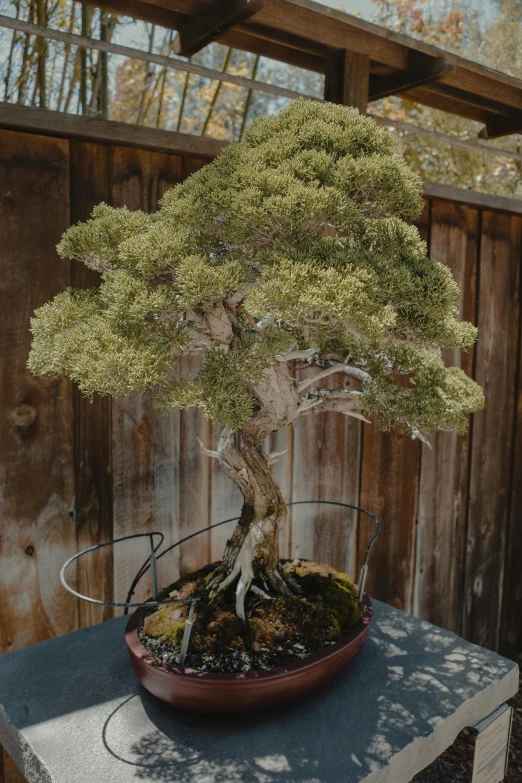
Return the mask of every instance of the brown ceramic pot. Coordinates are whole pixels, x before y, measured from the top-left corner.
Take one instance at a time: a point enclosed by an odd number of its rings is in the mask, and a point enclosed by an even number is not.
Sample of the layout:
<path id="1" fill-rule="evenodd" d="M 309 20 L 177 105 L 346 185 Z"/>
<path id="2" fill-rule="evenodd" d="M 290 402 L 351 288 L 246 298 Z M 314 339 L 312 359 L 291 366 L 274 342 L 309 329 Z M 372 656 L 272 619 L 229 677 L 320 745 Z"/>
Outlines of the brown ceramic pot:
<path id="1" fill-rule="evenodd" d="M 166 664 L 149 652 L 139 641 L 137 631 L 145 609 L 140 607 L 131 617 L 127 626 L 125 637 L 134 671 L 146 689 L 160 699 L 179 708 L 199 713 L 232 714 L 257 710 L 288 701 L 328 682 L 348 666 L 361 650 L 365 642 L 371 622 L 373 610 L 370 598 L 365 594 L 363 598 L 364 614 L 363 620 L 354 630 L 326 649 L 299 662 L 267 670 L 233 674 L 220 674 L 200 672 Z"/>

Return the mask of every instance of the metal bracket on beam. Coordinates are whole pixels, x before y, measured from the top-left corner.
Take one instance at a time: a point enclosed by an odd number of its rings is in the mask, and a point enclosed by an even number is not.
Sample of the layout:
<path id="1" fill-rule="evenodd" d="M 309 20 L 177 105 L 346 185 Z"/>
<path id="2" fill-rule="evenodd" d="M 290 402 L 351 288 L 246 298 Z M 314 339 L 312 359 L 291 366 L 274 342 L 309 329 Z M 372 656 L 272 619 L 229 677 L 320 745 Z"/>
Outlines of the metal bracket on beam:
<path id="1" fill-rule="evenodd" d="M 369 96 L 369 101 L 374 101 L 391 95 L 398 94 L 422 85 L 438 80 L 445 75 L 456 70 L 456 66 L 442 57 L 435 57 L 416 50 L 408 50 L 407 69 L 389 75 L 381 76 L 374 74 L 370 75 Z"/>
<path id="2" fill-rule="evenodd" d="M 215 40 L 232 27 L 242 23 L 260 11 L 264 4 L 264 0 L 218 0 L 208 12 L 199 14 L 193 17 L 187 17 L 183 26 L 179 31 L 174 42 L 174 52 L 178 55 L 189 57 L 193 55 L 211 42 Z"/>
<path id="3" fill-rule="evenodd" d="M 515 112 L 509 117 L 498 115 L 487 122 L 483 129 L 479 132 L 478 137 L 485 140 L 495 139 L 503 136 L 515 133 L 522 133 L 522 112 Z"/>

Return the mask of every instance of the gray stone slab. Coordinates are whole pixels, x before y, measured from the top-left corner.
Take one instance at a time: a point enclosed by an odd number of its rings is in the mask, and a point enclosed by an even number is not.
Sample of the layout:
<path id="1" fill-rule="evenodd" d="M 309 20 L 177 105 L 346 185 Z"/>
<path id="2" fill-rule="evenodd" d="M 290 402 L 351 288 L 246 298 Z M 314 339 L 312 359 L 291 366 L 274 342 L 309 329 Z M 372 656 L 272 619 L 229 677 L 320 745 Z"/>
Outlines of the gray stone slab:
<path id="1" fill-rule="evenodd" d="M 406 783 L 448 747 L 462 728 L 478 722 L 518 691 L 518 668 L 513 662 L 376 601 L 375 618 L 366 647 L 351 667 L 323 691 L 283 707 L 248 717 L 198 717 L 169 708 L 142 690 L 131 670 L 123 637 L 124 617 L 0 657 L 0 739 L 31 783 L 128 783 L 341 783 Z"/>

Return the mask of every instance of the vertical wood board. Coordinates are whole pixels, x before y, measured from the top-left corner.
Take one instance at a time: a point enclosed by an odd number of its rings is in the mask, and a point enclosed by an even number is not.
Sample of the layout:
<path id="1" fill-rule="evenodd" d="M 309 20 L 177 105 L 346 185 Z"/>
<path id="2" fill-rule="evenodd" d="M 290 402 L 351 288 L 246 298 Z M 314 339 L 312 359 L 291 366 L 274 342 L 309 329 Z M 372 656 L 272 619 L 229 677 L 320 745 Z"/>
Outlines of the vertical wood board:
<path id="1" fill-rule="evenodd" d="M 307 415 L 294 424 L 294 447 L 292 500 L 321 500 L 358 505 L 360 472 L 361 422 L 342 413 L 327 412 Z M 292 511 L 292 556 L 316 559 L 341 569 L 355 577 L 358 512 L 334 506 L 310 504 L 306 506 L 296 506 Z M 316 385 L 327 388 L 350 388 L 352 384 L 344 375 L 333 375 Z M 313 376 L 318 370 L 306 370 L 299 373 L 300 380 Z"/>
<path id="2" fill-rule="evenodd" d="M 479 310 L 478 322 L 479 336 L 476 348 L 476 380 L 483 386 L 486 399 L 485 410 L 474 415 L 471 445 L 471 463 L 465 583 L 465 607 L 463 629 L 465 638 L 495 650 L 498 645 L 507 522 L 510 493 L 510 470 L 513 448 L 514 402 L 519 322 L 519 267 L 522 218 L 483 212 L 478 292 Z"/>
<path id="3" fill-rule="evenodd" d="M 70 266 L 56 257 L 55 245 L 69 223 L 69 142 L 7 131 L 0 131 L 0 218 L 2 225 L 2 244 L 0 286 L 0 311 L 3 317 L 0 337 L 0 413 L 2 447 L 0 461 L 1 512 L 0 517 L 0 605 L 1 609 L 0 648 L 5 652 L 76 629 L 78 622 L 76 600 L 60 587 L 59 572 L 62 564 L 77 549 L 73 507 L 74 487 L 73 464 L 73 414 L 71 384 L 65 381 L 31 376 L 26 367 L 30 344 L 29 319 L 35 308 L 42 305 L 70 284 Z M 70 579 L 75 583 L 75 572 L 71 569 Z"/>
<path id="4" fill-rule="evenodd" d="M 439 432 L 429 438 L 432 449 L 423 444 L 420 476 L 414 611 L 416 615 L 454 632 L 459 630 L 462 601 L 462 571 L 465 554 L 469 442 L 469 436 L 463 437 L 451 432 Z M 459 314 L 465 320 L 474 322 L 476 306 L 476 274 L 478 215 L 476 210 L 449 202 L 433 202 L 431 214 L 431 236 L 430 251 L 431 257 L 448 265 L 460 289 Z M 455 349 L 444 351 L 444 361 L 449 366 L 459 366 L 470 376 L 473 369 L 473 350 L 463 353 Z"/>
<path id="5" fill-rule="evenodd" d="M 152 392 L 141 395 L 133 394 L 124 399 L 112 400 L 114 538 L 159 530 L 165 537 L 163 547 L 169 546 L 179 540 L 179 499 L 180 495 L 179 450 L 179 411 L 167 413 L 155 409 Z M 181 180 L 181 159 L 176 156 L 114 146 L 111 150 L 111 192 L 113 205 L 153 212 L 165 191 Z M 143 538 L 134 541 L 120 543 L 114 553 L 114 592 L 116 601 L 124 601 L 133 578 L 149 554 L 149 538 Z M 176 580 L 179 574 L 179 550 L 175 549 L 160 561 L 159 586 L 166 586 Z M 144 600 L 151 592 L 150 574 L 142 579 L 133 598 L 134 602 Z"/>
<path id="6" fill-rule="evenodd" d="M 87 398 L 73 384 L 75 454 L 75 512 L 78 551 L 113 538 L 112 514 L 112 447 L 111 398 L 95 395 L 92 401 Z M 110 203 L 110 152 L 107 146 L 75 141 L 70 143 L 71 211 L 71 225 L 88 219 L 94 206 L 103 201 Z M 77 564 L 79 592 L 100 600 L 113 601 L 113 547 L 105 547 L 80 558 Z M 71 284 L 78 288 L 94 288 L 100 284 L 100 275 L 75 259 L 71 264 Z M 113 616 L 112 608 L 79 601 L 80 627 L 101 622 Z"/>

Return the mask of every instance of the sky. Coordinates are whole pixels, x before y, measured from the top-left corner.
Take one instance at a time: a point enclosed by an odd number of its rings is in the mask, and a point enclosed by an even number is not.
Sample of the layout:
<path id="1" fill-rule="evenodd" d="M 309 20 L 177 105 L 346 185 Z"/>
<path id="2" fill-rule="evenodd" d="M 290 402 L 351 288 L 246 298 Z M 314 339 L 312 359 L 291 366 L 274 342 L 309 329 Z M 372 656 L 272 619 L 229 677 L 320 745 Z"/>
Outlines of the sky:
<path id="1" fill-rule="evenodd" d="M 318 0 L 323 5 L 335 8 L 341 8 L 349 13 L 360 13 L 363 18 L 368 18 L 375 9 L 374 3 L 370 0 Z"/>

